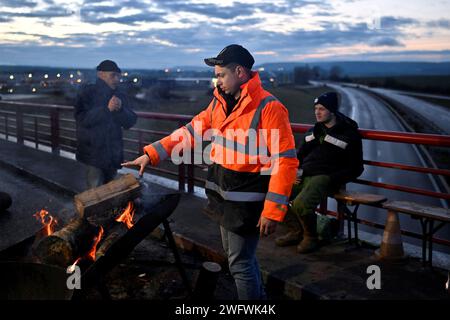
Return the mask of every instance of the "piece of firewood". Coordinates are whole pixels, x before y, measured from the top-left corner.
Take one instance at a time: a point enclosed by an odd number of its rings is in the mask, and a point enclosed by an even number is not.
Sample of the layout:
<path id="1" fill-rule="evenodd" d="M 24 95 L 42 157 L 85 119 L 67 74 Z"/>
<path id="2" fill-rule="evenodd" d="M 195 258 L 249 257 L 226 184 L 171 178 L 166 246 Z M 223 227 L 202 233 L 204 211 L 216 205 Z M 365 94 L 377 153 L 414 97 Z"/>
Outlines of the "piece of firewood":
<path id="1" fill-rule="evenodd" d="M 139 181 L 131 174 L 126 174 L 119 178 L 99 187 L 91 189 L 79 194 L 74 197 L 74 204 L 77 211 L 81 217 L 88 218 L 93 215 L 106 212 L 114 208 L 125 207 L 129 201 L 133 200 L 140 196 L 140 191 L 141 189 Z"/>
<path id="2" fill-rule="evenodd" d="M 99 235 L 101 227 L 90 224 L 87 220 L 80 218 L 76 218 L 70 222 L 62 229 L 44 238 L 39 242 L 34 250 L 35 257 L 42 263 L 57 265 L 65 268 L 74 263 L 77 258 L 81 257 L 85 257 L 95 244 L 95 238 Z"/>
<path id="3" fill-rule="evenodd" d="M 125 224 L 116 222 L 116 225 L 108 231 L 108 233 L 105 238 L 101 241 L 100 246 L 97 248 L 96 253 L 96 260 L 105 255 L 111 246 L 118 240 L 123 237 L 128 230 Z"/>

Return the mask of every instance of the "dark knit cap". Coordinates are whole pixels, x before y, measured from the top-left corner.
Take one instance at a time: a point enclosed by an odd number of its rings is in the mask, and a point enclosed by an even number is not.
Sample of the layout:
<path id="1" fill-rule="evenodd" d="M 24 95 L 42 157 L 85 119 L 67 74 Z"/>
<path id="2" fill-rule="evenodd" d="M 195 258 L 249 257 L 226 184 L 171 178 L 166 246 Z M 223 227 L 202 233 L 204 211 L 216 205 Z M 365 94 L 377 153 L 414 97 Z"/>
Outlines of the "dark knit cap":
<path id="1" fill-rule="evenodd" d="M 111 60 L 103 60 L 96 68 L 96 70 L 99 71 L 116 72 L 121 73 L 121 70 L 115 62 Z"/>
<path id="2" fill-rule="evenodd" d="M 332 113 L 336 113 L 337 112 L 339 107 L 338 102 L 338 96 L 336 92 L 326 92 L 321 95 L 314 100 L 314 106 L 318 104 L 322 105 Z"/>

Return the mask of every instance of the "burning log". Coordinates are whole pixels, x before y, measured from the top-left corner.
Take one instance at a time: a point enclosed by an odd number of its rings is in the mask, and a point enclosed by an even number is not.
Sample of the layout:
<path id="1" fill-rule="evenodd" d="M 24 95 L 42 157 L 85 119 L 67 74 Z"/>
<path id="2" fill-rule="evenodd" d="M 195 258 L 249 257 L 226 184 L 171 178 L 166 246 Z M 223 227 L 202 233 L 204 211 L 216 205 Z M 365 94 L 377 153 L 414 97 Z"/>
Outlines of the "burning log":
<path id="1" fill-rule="evenodd" d="M 88 190 L 75 196 L 74 199 L 75 208 L 81 217 L 87 218 L 100 212 L 106 212 L 114 208 L 122 207 L 126 206 L 129 201 L 135 199 L 140 196 L 140 182 L 131 174 L 127 174 L 106 184 L 96 188 Z"/>
<path id="2" fill-rule="evenodd" d="M 96 261 L 84 274 L 82 280 L 82 285 L 87 286 L 101 275 L 107 272 L 129 254 L 139 242 L 140 242 L 173 212 L 178 205 L 180 194 L 168 194 L 155 197 L 155 199 L 147 200 L 142 200 L 139 205 L 138 214 L 139 218 L 131 229 L 127 229 L 126 224 L 122 223 L 116 225 L 114 228 L 110 229 L 107 235 L 100 244 L 96 256 Z"/>
<path id="3" fill-rule="evenodd" d="M 76 258 L 85 257 L 93 261 L 97 258 L 104 255 L 107 250 L 116 240 L 121 238 L 128 230 L 133 227 L 133 219 L 135 210 L 133 201 L 129 201 L 128 206 L 116 217 L 110 210 L 107 215 L 108 219 L 99 224 L 95 216 L 91 216 L 92 219 L 77 218 L 59 231 L 39 242 L 35 253 L 42 262 L 64 266 L 73 262 Z M 36 216 L 40 216 L 44 224 L 44 219 L 49 213 L 42 209 L 41 212 L 36 213 Z M 101 245 L 97 253 L 97 246 L 102 239 Z M 102 240 L 103 234 L 106 228 L 106 237 Z M 45 235 L 50 235 L 50 232 Z"/>
<path id="4" fill-rule="evenodd" d="M 96 260 L 105 255 L 111 246 L 118 240 L 123 237 L 128 230 L 126 226 L 122 223 L 117 225 L 110 230 L 109 231 L 107 236 L 103 240 L 99 248 L 96 250 L 95 259 Z"/>
<path id="5" fill-rule="evenodd" d="M 33 252 L 42 263 L 58 265 L 65 268 L 76 265 L 80 259 L 88 258 L 94 261 L 83 274 L 82 286 L 86 287 L 95 282 L 99 275 L 103 274 L 109 270 L 132 251 L 134 247 L 171 214 L 179 203 L 180 194 L 148 194 L 136 202 L 130 201 L 124 210 L 118 213 L 116 207 L 105 215 L 109 219 L 95 219 L 105 214 L 101 212 L 92 213 L 90 217 L 79 217 L 72 221 L 62 229 L 43 239 L 38 243 Z M 136 212 L 133 211 L 137 205 Z"/>
<path id="6" fill-rule="evenodd" d="M 43 263 L 57 265 L 64 267 L 71 265 L 78 257 L 83 257 L 90 253 L 90 251 L 99 242 L 99 233 L 103 230 L 102 228 L 91 224 L 86 220 L 81 218 L 77 218 L 68 223 L 65 227 L 40 241 L 36 247 L 34 252 L 37 258 Z"/>
<path id="7" fill-rule="evenodd" d="M 134 226 L 133 219 L 135 210 L 134 208 L 134 204 L 131 200 L 127 206 L 120 215 L 120 216 L 115 219 L 116 222 L 119 222 L 119 224 L 115 224 L 108 232 L 107 237 L 103 240 L 101 245 L 98 249 L 96 253 L 95 260 L 105 255 L 108 250 L 113 244 L 116 241 L 122 237 L 128 230 Z"/>
<path id="8" fill-rule="evenodd" d="M 4 192 L 0 192 L 0 212 L 6 211 L 11 205 L 12 204 L 12 200 L 10 195 Z"/>

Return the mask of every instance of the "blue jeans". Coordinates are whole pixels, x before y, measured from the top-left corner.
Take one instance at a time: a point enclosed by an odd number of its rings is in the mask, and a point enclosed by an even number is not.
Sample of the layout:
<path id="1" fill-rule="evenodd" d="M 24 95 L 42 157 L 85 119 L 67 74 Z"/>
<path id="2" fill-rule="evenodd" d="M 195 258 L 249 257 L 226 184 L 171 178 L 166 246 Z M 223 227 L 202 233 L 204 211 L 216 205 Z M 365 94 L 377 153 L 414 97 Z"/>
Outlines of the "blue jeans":
<path id="1" fill-rule="evenodd" d="M 86 172 L 87 189 L 89 189 L 94 188 L 107 183 L 111 181 L 115 178 L 117 173 L 117 169 L 113 168 L 109 169 L 101 169 L 93 166 L 87 165 Z"/>
<path id="2" fill-rule="evenodd" d="M 235 281 L 237 289 L 238 297 L 241 300 L 262 300 L 267 298 L 264 289 L 260 271 L 256 256 L 256 250 L 259 239 L 259 234 L 242 236 L 225 229 L 226 228 L 220 227 L 223 247 L 228 258 L 229 269 Z"/>

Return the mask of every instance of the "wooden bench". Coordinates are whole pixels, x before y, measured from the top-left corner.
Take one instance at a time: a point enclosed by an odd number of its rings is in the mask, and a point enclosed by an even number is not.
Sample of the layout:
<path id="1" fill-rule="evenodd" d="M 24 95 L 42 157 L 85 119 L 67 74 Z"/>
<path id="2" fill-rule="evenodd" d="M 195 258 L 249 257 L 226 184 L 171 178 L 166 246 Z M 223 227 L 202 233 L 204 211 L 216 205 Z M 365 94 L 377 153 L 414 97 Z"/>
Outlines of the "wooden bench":
<path id="1" fill-rule="evenodd" d="M 380 207 L 383 202 L 387 201 L 386 197 L 381 195 L 375 194 L 364 193 L 342 190 L 332 196 L 337 200 L 338 204 L 338 212 L 340 215 L 342 214 L 347 217 L 348 235 L 348 239 L 350 243 L 352 242 L 351 227 L 351 223 L 353 220 L 355 235 L 354 239 L 357 246 L 359 245 L 358 234 L 358 225 L 357 212 L 361 204 L 371 206 Z M 347 206 L 355 206 L 352 212 Z"/>
<path id="2" fill-rule="evenodd" d="M 422 257 L 424 266 L 428 265 L 432 267 L 432 239 L 434 234 L 446 224 L 450 222 L 450 209 L 425 205 L 408 201 L 389 201 L 381 205 L 387 210 L 411 215 L 410 216 L 415 219 L 419 219 L 422 229 Z M 434 228 L 434 221 L 440 222 L 438 226 Z M 428 246 L 428 260 L 426 255 Z"/>

